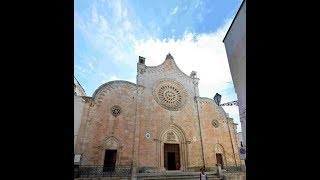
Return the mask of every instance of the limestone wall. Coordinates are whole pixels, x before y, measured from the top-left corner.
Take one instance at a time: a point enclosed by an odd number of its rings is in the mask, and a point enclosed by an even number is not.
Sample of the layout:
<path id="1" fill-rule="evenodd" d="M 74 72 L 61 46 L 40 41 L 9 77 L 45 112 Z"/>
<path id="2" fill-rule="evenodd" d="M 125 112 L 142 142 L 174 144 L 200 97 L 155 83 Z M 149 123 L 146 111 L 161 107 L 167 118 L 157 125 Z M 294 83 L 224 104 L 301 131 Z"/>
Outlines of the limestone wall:
<path id="1" fill-rule="evenodd" d="M 86 126 L 83 130 L 84 141 L 82 144 L 81 149 L 85 156 L 83 158 L 82 164 L 103 165 L 104 153 L 106 149 L 113 149 L 117 150 L 117 159 L 116 164 L 121 165 L 131 165 L 132 162 L 135 125 L 136 109 L 136 89 L 135 85 L 125 82 L 118 82 L 116 83 L 111 83 L 101 89 L 101 92 L 97 93 L 101 101 L 99 101 L 97 97 L 92 98 L 96 100 L 96 102 L 90 109 L 86 119 Z M 117 106 L 121 109 L 119 114 L 114 115 L 112 111 L 114 106 Z"/>

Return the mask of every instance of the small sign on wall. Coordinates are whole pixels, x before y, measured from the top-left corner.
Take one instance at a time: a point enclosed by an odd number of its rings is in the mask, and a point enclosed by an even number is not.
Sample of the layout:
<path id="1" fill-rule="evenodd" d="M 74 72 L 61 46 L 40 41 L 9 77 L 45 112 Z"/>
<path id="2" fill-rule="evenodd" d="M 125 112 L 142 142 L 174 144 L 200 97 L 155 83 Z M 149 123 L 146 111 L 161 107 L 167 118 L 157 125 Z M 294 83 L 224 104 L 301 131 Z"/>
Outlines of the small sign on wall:
<path id="1" fill-rule="evenodd" d="M 74 163 L 80 163 L 81 159 L 81 155 L 75 155 L 74 158 Z"/>
<path id="2" fill-rule="evenodd" d="M 239 148 L 240 159 L 243 160 L 247 159 L 246 158 L 246 149 L 244 147 L 240 147 L 242 148 Z"/>

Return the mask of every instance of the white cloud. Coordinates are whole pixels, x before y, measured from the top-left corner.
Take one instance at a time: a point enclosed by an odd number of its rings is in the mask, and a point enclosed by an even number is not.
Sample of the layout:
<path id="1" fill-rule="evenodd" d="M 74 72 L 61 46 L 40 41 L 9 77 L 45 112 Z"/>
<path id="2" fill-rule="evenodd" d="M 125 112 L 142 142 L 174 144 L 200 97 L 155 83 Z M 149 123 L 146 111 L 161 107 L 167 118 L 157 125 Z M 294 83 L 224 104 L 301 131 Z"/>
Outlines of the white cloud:
<path id="1" fill-rule="evenodd" d="M 174 15 L 177 13 L 179 7 L 177 5 L 171 12 L 171 13 L 169 14 Z"/>
<path id="2" fill-rule="evenodd" d="M 110 76 L 112 77 L 108 80 L 111 81 L 120 80 L 122 80 L 115 75 L 112 75 L 114 76 Z"/>
<path id="3" fill-rule="evenodd" d="M 100 72 L 99 75 L 100 77 L 101 75 L 102 79 L 98 84 L 98 87 L 101 85 L 111 81 L 120 80 L 121 80 L 120 78 L 115 75 L 109 75 L 109 76 L 104 73 L 105 72 Z"/>
<path id="4" fill-rule="evenodd" d="M 105 73 L 101 72 L 98 74 L 104 78 L 104 79 L 108 79 L 109 78 Z"/>
<path id="5" fill-rule="evenodd" d="M 201 13 L 200 12 L 197 16 L 197 17 L 200 23 L 201 22 L 203 21 L 203 17 Z"/>
<path id="6" fill-rule="evenodd" d="M 185 11 L 186 11 L 188 7 L 186 6 L 182 9 Z"/>
<path id="7" fill-rule="evenodd" d="M 156 22 L 157 21 L 153 20 L 149 22 L 148 21 L 147 27 L 150 31 L 151 33 L 152 31 L 152 36 L 157 36 L 160 32 L 161 30 L 159 26 Z"/>
<path id="8" fill-rule="evenodd" d="M 106 82 L 118 80 L 122 80 L 129 81 L 129 82 L 136 83 L 136 78 L 134 77 L 125 78 L 116 76 L 117 75 L 111 75 L 111 77 L 106 79 L 108 79 L 108 81 Z M 107 76 L 104 74 L 103 72 L 104 76 Z"/>
<path id="9" fill-rule="evenodd" d="M 199 3 L 202 1 L 197 1 L 195 7 L 195 8 L 199 8 L 197 7 L 202 4 Z"/>
<path id="10" fill-rule="evenodd" d="M 115 17 L 116 21 L 120 21 L 122 18 L 122 10 L 121 1 L 117 0 L 116 1 L 112 1 L 112 4 L 110 4 L 114 6 L 113 7 L 115 14 L 114 19 Z"/>
<path id="11" fill-rule="evenodd" d="M 132 46 L 137 40 L 144 36 L 148 36 L 147 30 L 141 24 L 139 20 L 135 16 L 134 12 L 130 11 L 127 4 L 125 2 L 116 0 L 111 0 L 106 4 L 98 4 L 94 3 L 91 5 L 91 9 L 88 20 L 86 16 L 81 16 L 75 11 L 75 28 L 79 29 L 90 44 L 97 52 L 101 53 L 103 57 L 102 59 L 111 59 L 114 63 L 121 64 L 130 65 L 134 66 L 132 55 Z M 132 26 L 134 23 L 134 29 Z"/>
<path id="12" fill-rule="evenodd" d="M 130 30 L 131 28 L 131 24 L 127 19 L 124 23 L 124 27 L 126 31 Z"/>
<path id="13" fill-rule="evenodd" d="M 94 68 L 92 62 L 89 62 L 88 64 L 91 69 L 94 70 L 96 69 Z"/>
<path id="14" fill-rule="evenodd" d="M 238 106 L 224 106 L 223 109 L 228 113 L 229 113 L 230 116 L 235 117 L 233 116 L 238 116 L 239 112 L 239 110 Z"/>
<path id="15" fill-rule="evenodd" d="M 99 19 L 97 12 L 96 6 L 93 6 L 92 11 L 92 19 L 91 17 L 92 22 L 97 23 Z"/>
<path id="16" fill-rule="evenodd" d="M 79 72 L 83 73 L 87 73 L 87 70 L 84 68 L 78 65 L 75 65 L 75 67 Z"/>
<path id="17" fill-rule="evenodd" d="M 136 78 L 134 77 L 135 78 L 130 78 L 124 79 L 124 80 L 134 83 L 136 83 Z"/>

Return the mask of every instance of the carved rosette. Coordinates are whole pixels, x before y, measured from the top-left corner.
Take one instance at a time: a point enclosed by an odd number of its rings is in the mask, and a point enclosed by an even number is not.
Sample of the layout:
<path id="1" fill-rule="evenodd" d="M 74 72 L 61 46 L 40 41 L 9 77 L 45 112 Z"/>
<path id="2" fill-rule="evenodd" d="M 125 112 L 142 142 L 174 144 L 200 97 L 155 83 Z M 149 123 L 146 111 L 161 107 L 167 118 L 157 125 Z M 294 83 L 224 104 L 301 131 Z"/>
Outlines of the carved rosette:
<path id="1" fill-rule="evenodd" d="M 111 112 L 114 117 L 118 116 L 121 112 L 121 107 L 117 105 L 114 105 L 113 108 L 112 106 L 110 110 Z"/>
<path id="2" fill-rule="evenodd" d="M 181 84 L 173 80 L 169 79 L 163 79 L 154 85 L 153 90 L 153 94 L 154 98 L 159 105 L 168 110 L 173 111 L 177 111 L 184 107 L 186 103 L 186 98 L 187 94 L 185 90 Z"/>
<path id="3" fill-rule="evenodd" d="M 219 127 L 219 123 L 215 118 L 213 121 L 212 119 L 212 124 L 215 128 Z"/>

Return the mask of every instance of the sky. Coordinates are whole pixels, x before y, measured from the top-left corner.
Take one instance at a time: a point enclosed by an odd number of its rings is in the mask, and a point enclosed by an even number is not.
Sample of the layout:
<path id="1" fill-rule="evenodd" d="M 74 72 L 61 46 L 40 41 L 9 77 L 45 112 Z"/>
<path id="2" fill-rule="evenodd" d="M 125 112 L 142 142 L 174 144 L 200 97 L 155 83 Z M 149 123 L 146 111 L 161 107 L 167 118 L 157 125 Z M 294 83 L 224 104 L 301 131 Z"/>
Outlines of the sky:
<path id="1" fill-rule="evenodd" d="M 187 75 L 196 70 L 199 80 L 199 92 L 201 97 L 213 98 L 216 93 L 222 94 L 221 103 L 237 100 L 234 89 L 223 39 L 243 0 L 74 0 L 74 75 L 80 83 L 88 96 L 92 96 L 95 90 L 104 83 L 115 80 L 124 80 L 136 83 L 138 56 L 146 57 L 145 64 L 149 66 L 156 66 L 162 63 L 168 53 L 172 55 L 177 65 Z M 241 132 L 238 106 L 224 106 L 223 108 L 238 125 L 237 132 Z"/>

